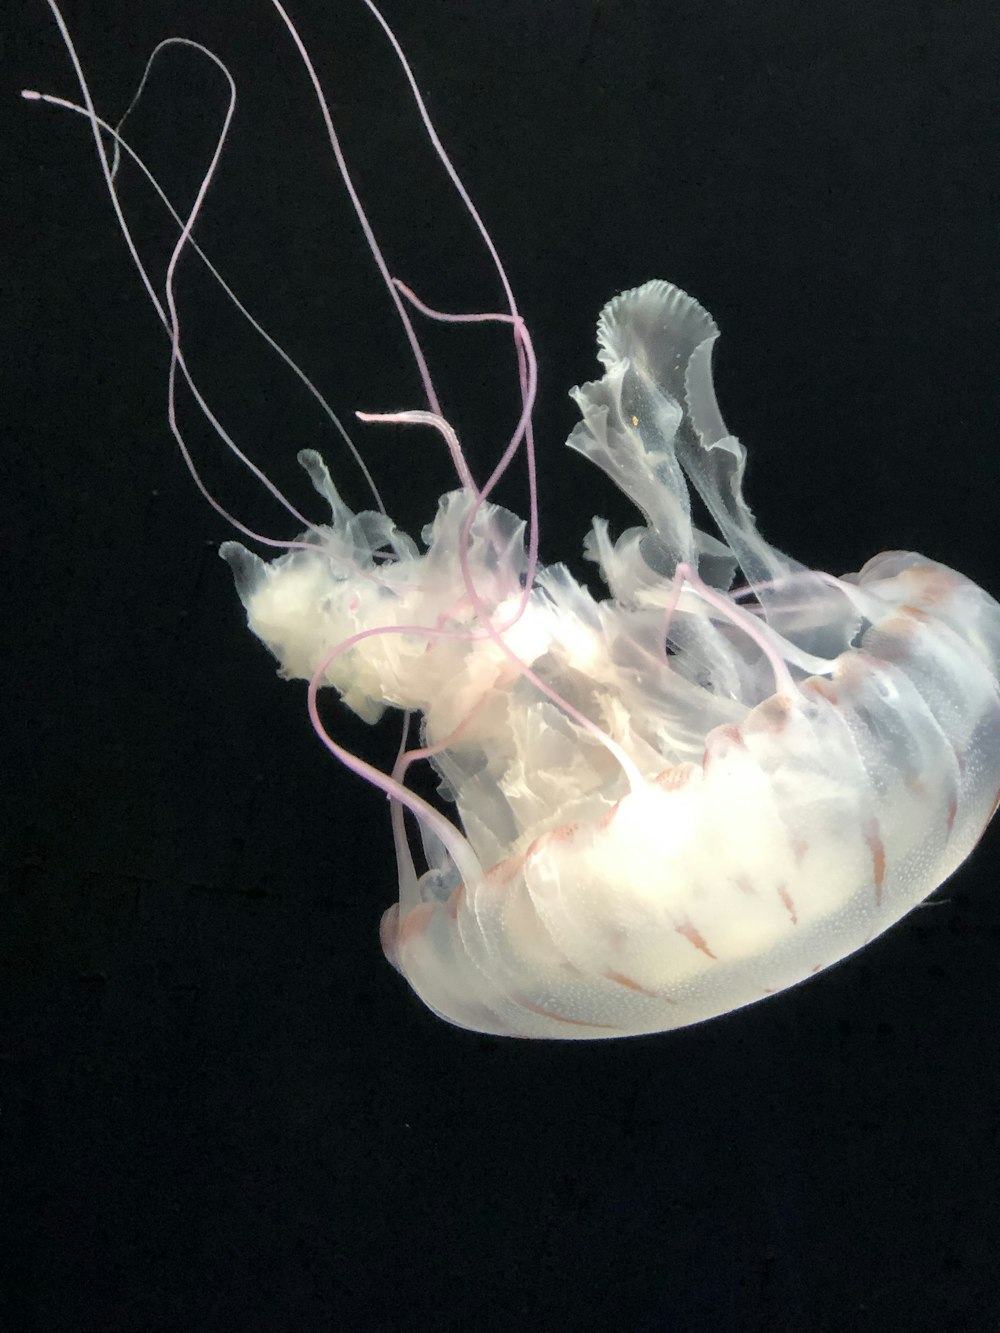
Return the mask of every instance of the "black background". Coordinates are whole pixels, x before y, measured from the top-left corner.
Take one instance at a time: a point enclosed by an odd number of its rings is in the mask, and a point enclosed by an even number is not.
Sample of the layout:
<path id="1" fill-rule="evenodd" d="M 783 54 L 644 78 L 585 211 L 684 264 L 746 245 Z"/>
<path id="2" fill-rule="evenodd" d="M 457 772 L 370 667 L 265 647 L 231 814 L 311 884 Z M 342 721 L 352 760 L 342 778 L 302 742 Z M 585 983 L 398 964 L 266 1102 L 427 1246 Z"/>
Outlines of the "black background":
<path id="1" fill-rule="evenodd" d="M 62 1330 L 992 1330 L 1000 1326 L 997 832 L 927 905 L 845 965 L 767 1003 L 672 1035 L 600 1044 L 502 1042 L 451 1029 L 423 1010 L 380 956 L 376 924 L 395 892 L 385 803 L 329 760 L 307 725 L 302 686 L 284 684 L 249 633 L 216 546 L 229 535 L 180 466 L 165 423 L 166 345 L 121 244 L 82 120 L 14 97 L 22 85 L 76 97 L 74 78 L 44 3 L 14 7 L 3 87 L 15 251 L 7 272 L 5 429 L 7 729 L 0 951 L 0 1323 L 14 1333 Z M 562 443 L 576 416 L 565 390 L 595 373 L 593 324 L 601 304 L 620 288 L 660 275 L 699 295 L 724 329 L 716 357 L 720 403 L 751 452 L 747 493 L 768 538 L 806 563 L 840 572 L 889 547 L 922 550 L 998 592 L 996 22 L 988 3 L 593 0 L 384 0 L 443 136 L 497 241 L 537 343 L 542 377 L 538 421 L 543 553 L 592 578 L 578 551 L 592 513 L 632 523 L 629 504 Z M 241 89 L 233 138 L 199 233 L 233 284 L 342 411 L 421 406 L 415 373 L 339 187 L 303 73 L 268 4 L 88 3 L 65 7 L 101 111 L 122 113 L 154 41 L 175 32 L 203 40 L 225 57 Z M 297 0 L 293 11 L 326 82 L 346 148 L 393 270 L 443 308 L 496 308 L 499 290 L 478 241 L 425 145 L 397 66 L 360 4 Z M 349 502 L 364 499 L 356 471 L 309 401 L 188 263 L 179 284 L 189 360 L 227 426 L 299 504 L 312 504 L 293 457 L 304 444 L 323 450 Z M 167 55 L 131 128 L 133 141 L 178 201 L 191 199 L 224 102 L 218 75 L 190 54 Z M 499 334 L 432 330 L 428 338 L 444 399 L 481 475 L 501 444 L 515 408 L 509 350 Z M 393 513 L 415 533 L 450 480 L 445 451 L 426 434 L 367 427 L 357 435 Z M 214 494 L 274 537 L 295 531 L 185 408 L 184 422 Z M 133 172 L 121 184 L 145 257 L 161 273 L 170 231 Z M 330 709 L 337 736 L 385 766 L 397 737 Z M 503 497 L 523 512 L 523 481 L 514 477 Z"/>

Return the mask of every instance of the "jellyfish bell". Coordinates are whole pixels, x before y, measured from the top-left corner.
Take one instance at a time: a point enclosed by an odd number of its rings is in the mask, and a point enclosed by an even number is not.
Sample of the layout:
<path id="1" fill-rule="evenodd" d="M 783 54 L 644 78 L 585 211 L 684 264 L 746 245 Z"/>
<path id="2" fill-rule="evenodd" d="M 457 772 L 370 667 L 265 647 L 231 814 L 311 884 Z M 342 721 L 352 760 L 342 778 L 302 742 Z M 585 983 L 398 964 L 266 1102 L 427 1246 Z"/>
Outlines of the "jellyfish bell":
<path id="1" fill-rule="evenodd" d="M 424 876 L 404 864 L 398 904 L 382 920 L 385 953 L 432 1009 L 465 1027 L 524 1036 L 604 1036 L 674 1028 L 731 1010 L 803 980 L 870 941 L 930 893 L 968 855 L 995 807 L 1000 775 L 1000 606 L 961 575 L 913 553 L 888 553 L 841 580 L 804 569 L 765 543 L 741 495 L 744 447 L 725 431 L 712 393 L 709 354 L 716 328 L 696 301 L 665 282 L 653 282 L 613 299 L 598 325 L 604 377 L 573 392 L 584 414 L 569 443 L 617 479 L 644 511 L 647 526 L 613 542 L 597 519 L 589 540 L 612 595 L 599 601 L 560 565 L 538 568 L 523 609 L 505 629 L 527 559 L 519 520 L 464 489 L 445 495 L 421 545 L 382 563 L 350 533 L 365 518 L 385 544 L 385 527 L 334 504 L 331 524 L 306 535 L 310 546 L 266 564 L 235 544 L 225 546 L 251 626 L 289 674 L 335 690 L 358 715 L 371 720 L 387 705 L 422 714 L 423 749 L 453 795 L 463 834 L 433 839 Z M 698 532 L 690 521 L 689 481 L 718 522 L 721 538 Z M 739 565 L 754 594 L 752 601 L 708 580 Z M 659 571 L 666 550 L 675 562 L 672 578 Z M 656 551 L 655 569 L 643 557 L 646 537 Z"/>
<path id="2" fill-rule="evenodd" d="M 673 1029 L 730 1011 L 798 983 L 862 947 L 931 893 L 970 852 L 996 807 L 1000 776 L 1000 606 L 962 575 L 912 552 L 888 552 L 841 578 L 805 568 L 767 543 L 742 495 L 746 449 L 726 428 L 714 394 L 710 357 L 719 330 L 699 302 L 666 281 L 651 281 L 608 302 L 597 325 L 601 377 L 572 391 L 582 416 L 567 444 L 607 474 L 635 504 L 644 521 L 615 538 L 598 518 L 583 541 L 608 590 L 598 598 L 560 563 L 540 563 L 532 420 L 537 374 L 534 349 L 494 245 L 435 134 L 400 46 L 371 1 L 364 0 L 397 56 L 432 144 L 493 260 L 505 301 L 497 312 L 438 312 L 391 274 L 352 185 L 318 75 L 285 9 L 272 0 L 312 83 L 341 173 L 416 360 L 427 405 L 379 418 L 437 432 L 454 461 L 457 480 L 416 540 L 380 508 L 349 509 L 317 451 L 298 455 L 328 514 L 300 530 L 269 563 L 235 540 L 223 546 L 252 630 L 278 660 L 283 677 L 308 681 L 307 706 L 319 736 L 342 762 L 388 795 L 399 874 L 398 901 L 382 916 L 381 939 L 387 957 L 434 1013 L 471 1030 L 526 1037 L 599 1038 Z M 419 337 L 419 320 L 504 324 L 510 334 L 520 407 L 508 444 L 489 477 L 476 479 L 438 398 Z M 385 774 L 336 743 L 319 715 L 318 694 L 327 688 L 369 723 L 390 707 L 420 718 L 420 740 Z M 171 385 L 181 376 L 210 413 L 183 360 L 171 271 L 188 246 L 210 173 L 179 232 L 162 304 L 146 282 L 171 341 Z M 496 481 L 519 455 L 527 461 L 527 520 L 492 501 Z M 406 787 L 407 770 L 417 760 L 432 765 L 455 809 L 451 818 Z M 119 208 L 104 139 L 128 149 L 98 118 L 57 7 L 49 0 L 74 60 L 113 202 Z M 691 512 L 693 487 L 717 531 L 699 530 Z M 418 871 L 407 813 L 421 836 Z"/>

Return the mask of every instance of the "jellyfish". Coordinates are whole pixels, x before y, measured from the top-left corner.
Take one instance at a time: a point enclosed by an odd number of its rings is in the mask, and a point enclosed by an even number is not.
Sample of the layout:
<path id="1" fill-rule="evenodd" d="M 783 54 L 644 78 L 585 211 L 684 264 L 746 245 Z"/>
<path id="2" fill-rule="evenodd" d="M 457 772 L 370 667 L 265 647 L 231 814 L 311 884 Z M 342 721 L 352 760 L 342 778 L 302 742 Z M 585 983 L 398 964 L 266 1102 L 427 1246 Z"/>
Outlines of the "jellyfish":
<path id="1" fill-rule="evenodd" d="M 534 347 L 496 248 L 433 128 L 404 52 L 372 0 L 363 0 L 397 58 L 428 136 L 493 264 L 505 301 L 495 312 L 439 311 L 391 273 L 352 184 L 318 73 L 287 11 L 273 0 L 319 102 L 331 147 L 374 259 L 412 349 L 427 401 L 411 410 L 358 416 L 437 432 L 453 460 L 456 480 L 417 539 L 399 529 L 379 503 L 356 513 L 344 501 L 319 452 L 297 456 L 326 510 L 285 542 L 262 538 L 233 519 L 244 537 L 282 550 L 268 562 L 239 541 L 222 545 L 252 632 L 272 653 L 284 678 L 307 682 L 307 707 L 317 733 L 334 756 L 388 797 L 399 892 L 380 922 L 383 952 L 427 1007 L 450 1023 L 479 1032 L 528 1038 L 593 1039 L 664 1031 L 710 1019 L 788 989 L 859 950 L 931 894 L 971 852 L 997 806 L 1000 781 L 1000 605 L 959 572 L 911 551 L 886 551 L 841 577 L 805 567 L 767 542 L 742 494 L 747 451 L 722 421 L 710 369 L 718 327 L 698 301 L 667 281 L 653 280 L 609 300 L 596 327 L 601 376 L 571 390 L 581 418 L 566 442 L 628 495 L 643 520 L 615 537 L 598 517 L 582 540 L 606 591 L 598 597 L 560 562 L 541 562 L 532 419 L 538 375 Z M 478 480 L 442 407 L 419 337 L 419 320 L 505 325 L 519 409 L 506 447 L 489 476 Z M 171 344 L 170 389 L 181 379 L 233 449 L 185 365 L 171 277 L 186 249 L 208 262 L 192 233 L 230 121 L 188 216 L 173 213 L 179 233 L 160 300 L 136 255 L 114 186 L 118 154 L 131 151 L 122 132 L 99 119 L 57 5 L 49 0 L 83 89 L 80 111 L 89 118 L 113 205 Z M 321 690 L 370 723 L 392 708 L 404 717 L 399 756 L 385 774 L 335 741 L 318 712 Z M 521 458 L 528 477 L 526 521 L 492 499 L 499 477 Z M 442 800 L 434 806 L 406 786 L 415 762 L 434 768 Z M 698 495 L 716 531 L 696 527 L 690 493 Z M 194 478 L 201 484 L 171 409 L 170 422 Z"/>

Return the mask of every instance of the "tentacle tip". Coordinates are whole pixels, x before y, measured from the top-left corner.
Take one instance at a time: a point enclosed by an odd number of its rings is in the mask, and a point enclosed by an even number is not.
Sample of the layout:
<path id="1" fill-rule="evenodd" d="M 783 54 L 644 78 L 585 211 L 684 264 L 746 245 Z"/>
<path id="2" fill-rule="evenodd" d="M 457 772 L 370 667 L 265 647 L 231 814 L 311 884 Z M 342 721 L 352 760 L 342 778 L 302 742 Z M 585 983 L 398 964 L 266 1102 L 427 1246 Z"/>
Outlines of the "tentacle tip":
<path id="1" fill-rule="evenodd" d="M 245 605 L 260 587 L 266 576 L 267 565 L 258 556 L 236 541 L 227 541 L 222 544 L 218 553 L 230 566 L 238 594 Z"/>

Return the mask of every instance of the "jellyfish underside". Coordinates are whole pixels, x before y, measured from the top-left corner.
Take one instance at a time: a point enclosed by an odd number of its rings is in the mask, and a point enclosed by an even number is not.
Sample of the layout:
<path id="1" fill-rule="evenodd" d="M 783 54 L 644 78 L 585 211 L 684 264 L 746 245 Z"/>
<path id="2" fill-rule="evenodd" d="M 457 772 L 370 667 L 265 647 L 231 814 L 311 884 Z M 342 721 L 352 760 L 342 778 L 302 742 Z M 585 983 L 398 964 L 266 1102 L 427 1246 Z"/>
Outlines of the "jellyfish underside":
<path id="1" fill-rule="evenodd" d="M 584 541 L 611 594 L 599 601 L 559 563 L 538 569 L 526 594 L 525 524 L 467 486 L 444 495 L 419 547 L 380 513 L 349 511 L 316 453 L 299 456 L 332 519 L 306 532 L 298 548 L 267 564 L 235 542 L 223 545 L 252 629 L 278 659 L 282 675 L 334 687 L 348 707 L 371 723 L 389 706 L 421 715 L 421 745 L 458 820 L 420 819 L 426 870 L 416 873 L 406 841 L 398 839 L 399 901 L 382 922 L 385 952 L 433 1010 L 453 1022 L 484 1031 L 529 1036 L 607 1036 L 681 1026 L 774 993 L 854 951 L 928 894 L 968 853 L 995 805 L 999 746 L 995 671 L 1000 654 L 1000 607 L 972 583 L 916 554 L 891 553 L 840 579 L 806 569 L 767 544 L 741 494 L 746 450 L 724 429 L 709 368 L 717 327 L 696 300 L 657 280 L 610 301 L 597 327 L 603 378 L 571 391 L 583 414 L 567 443 L 602 469 L 636 503 L 646 522 L 613 539 L 599 518 Z M 698 491 L 720 534 L 702 533 L 692 523 L 688 482 Z M 746 586 L 731 592 L 737 568 Z"/>

